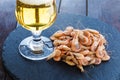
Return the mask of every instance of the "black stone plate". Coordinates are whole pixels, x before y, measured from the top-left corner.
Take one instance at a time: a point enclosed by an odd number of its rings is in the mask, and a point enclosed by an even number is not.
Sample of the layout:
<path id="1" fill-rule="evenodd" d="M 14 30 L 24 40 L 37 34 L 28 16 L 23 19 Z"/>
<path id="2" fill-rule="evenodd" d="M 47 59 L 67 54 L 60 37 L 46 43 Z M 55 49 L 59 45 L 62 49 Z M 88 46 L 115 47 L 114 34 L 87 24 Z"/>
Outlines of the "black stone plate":
<path id="1" fill-rule="evenodd" d="M 106 38 L 108 42 L 108 46 L 106 48 L 109 53 L 111 57 L 110 61 L 106 62 L 104 62 L 101 64 L 97 66 L 89 66 L 85 67 L 86 72 L 85 73 L 81 73 L 79 69 L 75 67 L 68 66 L 66 63 L 62 62 L 56 62 L 52 60 L 48 61 L 44 60 L 40 61 L 31 61 L 24 58 L 19 54 L 18 50 L 18 46 L 21 41 L 22 40 L 26 37 L 31 35 L 32 34 L 28 31 L 19 26 L 9 35 L 4 44 L 2 57 L 4 65 L 11 75 L 15 80 L 120 80 L 120 33 L 115 28 L 96 19 L 94 19 L 77 15 L 65 14 L 59 14 L 56 21 L 53 26 L 49 28 L 42 32 L 42 35 L 49 37 L 55 32 L 58 30 L 63 30 L 67 27 L 65 26 L 74 26 L 74 28 L 79 29 L 90 28 L 95 29 L 101 32 Z"/>

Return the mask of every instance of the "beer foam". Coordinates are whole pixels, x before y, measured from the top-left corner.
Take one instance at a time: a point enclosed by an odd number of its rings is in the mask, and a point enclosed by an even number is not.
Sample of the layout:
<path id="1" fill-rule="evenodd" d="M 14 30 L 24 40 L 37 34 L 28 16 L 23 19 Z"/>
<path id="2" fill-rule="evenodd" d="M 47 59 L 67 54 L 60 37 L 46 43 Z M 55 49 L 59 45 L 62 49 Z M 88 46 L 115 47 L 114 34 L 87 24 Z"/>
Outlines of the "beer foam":
<path id="1" fill-rule="evenodd" d="M 54 1 L 52 0 L 18 0 L 21 2 L 27 4 L 34 5 L 38 5 L 42 4 L 51 3 Z"/>

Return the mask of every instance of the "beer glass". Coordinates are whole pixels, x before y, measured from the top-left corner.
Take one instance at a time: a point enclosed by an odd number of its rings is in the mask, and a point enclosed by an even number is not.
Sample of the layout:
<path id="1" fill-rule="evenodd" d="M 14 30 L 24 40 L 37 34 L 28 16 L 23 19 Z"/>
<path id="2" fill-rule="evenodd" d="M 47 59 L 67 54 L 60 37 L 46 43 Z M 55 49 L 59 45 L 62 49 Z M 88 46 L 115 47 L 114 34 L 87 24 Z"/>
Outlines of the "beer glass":
<path id="1" fill-rule="evenodd" d="M 41 60 L 46 58 L 52 53 L 53 49 L 51 40 L 49 38 L 42 36 L 40 36 L 41 32 L 46 29 L 50 27 L 54 22 L 56 18 L 57 14 L 56 8 L 56 4 L 55 0 L 16 0 L 16 11 L 15 9 L 16 18 L 19 24 L 24 28 L 32 32 L 32 36 L 28 37 L 21 41 L 21 43 L 19 45 L 19 51 L 22 56 L 28 59 L 33 60 Z"/>

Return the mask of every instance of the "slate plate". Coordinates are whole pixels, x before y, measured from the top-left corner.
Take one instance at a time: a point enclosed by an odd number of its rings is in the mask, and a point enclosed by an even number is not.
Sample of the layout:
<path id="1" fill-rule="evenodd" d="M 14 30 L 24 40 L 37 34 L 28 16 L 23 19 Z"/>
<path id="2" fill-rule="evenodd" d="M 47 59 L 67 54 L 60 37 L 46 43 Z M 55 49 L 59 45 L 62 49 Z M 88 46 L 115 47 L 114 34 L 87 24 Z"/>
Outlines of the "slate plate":
<path id="1" fill-rule="evenodd" d="M 81 73 L 79 69 L 75 67 L 71 67 L 66 64 L 63 62 L 56 62 L 52 60 L 48 61 L 43 60 L 41 61 L 31 61 L 24 58 L 19 54 L 18 50 L 18 46 L 21 41 L 22 40 L 26 37 L 31 35 L 32 34 L 28 31 L 19 26 L 9 35 L 4 44 L 2 57 L 4 65 L 14 79 L 15 80 L 120 80 L 120 33 L 115 28 L 100 21 L 99 20 L 81 16 L 77 15 L 65 14 L 59 14 L 56 21 L 53 26 L 48 29 L 47 29 L 44 31 L 43 31 L 42 35 L 49 37 L 56 31 L 60 29 L 65 29 L 65 27 L 70 25 L 73 26 L 78 29 L 90 28 L 98 30 L 105 36 L 108 42 L 107 50 L 110 52 L 111 59 L 107 62 L 104 62 L 98 66 L 90 67 L 92 66 L 85 67 L 86 72 L 85 73 Z"/>

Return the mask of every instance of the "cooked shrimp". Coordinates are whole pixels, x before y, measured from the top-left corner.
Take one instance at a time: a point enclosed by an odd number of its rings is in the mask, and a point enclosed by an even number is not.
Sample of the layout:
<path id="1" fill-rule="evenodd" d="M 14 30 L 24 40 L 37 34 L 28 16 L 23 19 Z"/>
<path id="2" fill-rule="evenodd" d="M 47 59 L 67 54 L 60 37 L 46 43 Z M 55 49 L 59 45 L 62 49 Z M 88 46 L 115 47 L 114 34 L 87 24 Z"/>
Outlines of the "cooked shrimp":
<path id="1" fill-rule="evenodd" d="M 87 56 L 84 58 L 88 61 L 91 61 L 92 59 L 92 57 L 88 56 Z"/>
<path id="2" fill-rule="evenodd" d="M 53 46 L 65 45 L 69 44 L 69 40 L 54 40 L 53 44 L 55 45 Z"/>
<path id="3" fill-rule="evenodd" d="M 91 65 L 92 64 L 97 65 L 101 63 L 102 61 L 106 61 L 110 59 L 110 57 L 105 49 L 105 45 L 107 42 L 105 38 L 102 34 L 99 33 L 99 31 L 91 29 L 86 29 L 82 30 L 74 29 L 74 28 L 70 26 L 68 27 L 63 31 L 60 30 L 58 31 L 50 37 L 53 42 L 53 43 L 55 47 L 54 52 L 47 58 L 49 59 L 53 58 L 55 61 L 59 61 L 61 60 L 65 62 L 66 63 L 71 66 L 75 66 L 75 65 L 82 71 L 80 72 L 84 72 L 83 66 Z"/>
<path id="4" fill-rule="evenodd" d="M 82 71 L 80 72 L 84 72 L 83 66 L 81 65 L 77 65 L 77 67 Z"/>
<path id="5" fill-rule="evenodd" d="M 92 29 L 85 29 L 85 31 L 88 31 L 94 34 L 98 34 L 100 33 L 96 30 Z"/>
<path id="6" fill-rule="evenodd" d="M 89 38 L 90 36 L 91 38 L 91 33 L 88 31 L 84 30 L 83 33 L 85 36 Z"/>
<path id="7" fill-rule="evenodd" d="M 72 51 L 77 52 L 79 52 L 81 48 L 79 44 L 80 44 L 79 41 L 78 37 L 78 33 L 76 31 L 76 36 L 75 34 L 71 43 L 71 47 Z"/>
<path id="8" fill-rule="evenodd" d="M 71 56 L 66 56 L 66 60 L 72 60 L 73 57 Z"/>
<path id="9" fill-rule="evenodd" d="M 61 59 L 61 57 L 60 56 L 56 56 L 52 58 L 56 61 L 60 61 Z"/>
<path id="10" fill-rule="evenodd" d="M 58 37 L 65 35 L 64 34 L 64 32 L 60 30 L 58 31 L 51 36 Z"/>
<path id="11" fill-rule="evenodd" d="M 80 53 L 72 53 L 75 55 L 76 59 L 84 59 L 84 55 Z"/>
<path id="12" fill-rule="evenodd" d="M 68 60 L 63 60 L 64 62 L 71 66 L 74 66 L 76 64 L 72 61 Z"/>
<path id="13" fill-rule="evenodd" d="M 74 28 L 71 26 L 67 26 L 69 27 L 66 27 L 65 31 L 72 32 Z"/>
<path id="14" fill-rule="evenodd" d="M 78 62 L 76 58 L 74 56 L 72 52 L 70 52 L 71 58 L 72 56 L 72 61 L 76 64 L 78 64 Z"/>
<path id="15" fill-rule="evenodd" d="M 98 41 L 94 41 L 90 48 L 91 48 L 91 51 L 96 51 L 97 48 L 99 43 Z"/>
<path id="16" fill-rule="evenodd" d="M 81 44 L 87 44 L 89 42 L 88 37 L 86 37 L 82 31 L 78 30 L 78 36 L 80 40 Z"/>
<path id="17" fill-rule="evenodd" d="M 65 45 L 61 45 L 57 47 L 58 49 L 66 51 L 70 51 L 72 49 Z"/>
<path id="18" fill-rule="evenodd" d="M 80 39 L 80 43 L 84 45 L 87 45 L 92 43 L 88 40 L 88 38 L 84 36 Z"/>
<path id="19" fill-rule="evenodd" d="M 73 27 L 70 26 L 66 28 L 64 32 L 64 33 L 66 36 L 70 36 L 72 31 L 73 31 Z"/>
<path id="20" fill-rule="evenodd" d="M 103 45 L 107 43 L 107 42 L 104 36 L 100 34 L 100 38 L 101 40 L 99 44 L 99 45 Z"/>
<path id="21" fill-rule="evenodd" d="M 61 51 L 57 49 L 53 50 L 55 51 L 46 59 L 48 60 L 56 56 L 57 54 L 57 56 L 60 55 Z"/>
<path id="22" fill-rule="evenodd" d="M 101 40 L 96 37 L 93 37 L 93 42 L 91 46 L 91 51 L 96 51 L 97 48 L 99 44 L 100 41 Z"/>
<path id="23" fill-rule="evenodd" d="M 99 58 L 95 58 L 95 63 L 93 63 L 97 65 L 101 63 L 101 59 Z"/>
<path id="24" fill-rule="evenodd" d="M 57 40 L 59 38 L 54 37 L 56 36 L 51 36 L 50 39 L 53 40 Z"/>
<path id="25" fill-rule="evenodd" d="M 106 50 L 103 50 L 104 56 L 102 58 L 103 61 L 108 61 L 110 58 L 110 56 L 108 55 Z"/>
<path id="26" fill-rule="evenodd" d="M 80 43 L 81 49 L 81 51 L 85 50 L 89 50 L 91 48 L 89 46 L 83 45 Z"/>
<path id="27" fill-rule="evenodd" d="M 84 55 L 88 55 L 90 51 L 88 50 L 82 50 L 84 51 L 80 51 L 80 54 Z"/>
<path id="28" fill-rule="evenodd" d="M 87 61 L 85 58 L 81 60 L 82 65 L 85 66 L 89 65 L 88 59 Z"/>
<path id="29" fill-rule="evenodd" d="M 97 50 L 96 51 L 96 55 L 98 58 L 102 58 L 104 56 L 103 49 L 106 47 L 102 46 L 98 46 Z"/>

